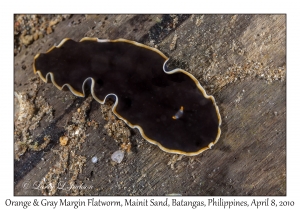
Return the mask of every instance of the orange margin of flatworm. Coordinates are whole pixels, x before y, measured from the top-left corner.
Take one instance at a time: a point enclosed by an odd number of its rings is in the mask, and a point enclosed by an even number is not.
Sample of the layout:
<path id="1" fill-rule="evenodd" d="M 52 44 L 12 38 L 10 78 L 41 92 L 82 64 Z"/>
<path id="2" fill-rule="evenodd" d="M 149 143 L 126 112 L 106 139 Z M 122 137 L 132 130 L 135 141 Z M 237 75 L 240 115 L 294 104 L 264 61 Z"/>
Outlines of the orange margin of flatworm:
<path id="1" fill-rule="evenodd" d="M 103 101 L 96 97 L 94 93 L 94 86 L 95 82 L 93 78 L 88 78 L 84 81 L 83 86 L 87 80 L 91 79 L 92 82 L 91 87 L 91 92 L 94 99 L 101 104 L 105 104 L 106 98 L 110 95 L 114 95 L 116 98 L 115 104 L 113 106 L 112 110 L 115 115 L 119 118 L 123 120 L 129 127 L 133 128 L 137 128 L 140 132 L 143 138 L 149 142 L 158 146 L 162 150 L 169 153 L 180 154 L 188 156 L 192 156 L 197 155 L 209 149 L 218 142 L 221 134 L 221 130 L 220 127 L 222 122 L 218 106 L 216 104 L 214 97 L 206 94 L 206 92 L 197 79 L 191 74 L 181 69 L 176 69 L 169 71 L 165 71 L 165 66 L 169 58 L 162 53 L 162 52 L 155 48 L 150 47 L 146 45 L 134 41 L 123 39 L 115 39 L 117 40 L 102 39 L 85 37 L 80 40 L 80 42 L 86 41 L 105 42 L 125 42 L 154 51 L 155 52 L 162 56 L 165 60 L 163 67 L 163 71 L 167 74 L 172 74 L 177 72 L 181 72 L 189 76 L 195 83 L 204 96 L 206 98 L 211 100 L 215 106 L 219 122 L 218 131 L 216 138 L 213 142 L 209 143 L 208 146 L 201 149 L 195 152 L 186 152 L 179 150 L 174 150 L 168 149 L 164 147 L 158 142 L 146 136 L 142 128 L 138 125 L 134 125 L 129 122 L 115 111 L 118 103 L 118 97 L 113 93 L 106 95 Z M 64 84 L 63 86 L 59 86 L 54 80 L 54 76 L 50 71 L 44 78 L 39 70 L 36 70 L 35 65 L 35 61 L 39 56 L 41 54 L 37 54 L 34 58 L 33 67 L 34 73 L 39 75 L 41 79 L 47 83 L 49 75 L 52 82 L 59 90 L 62 90 L 66 85 L 72 93 L 77 96 L 81 97 L 85 97 L 84 88 L 82 93 L 77 91 L 69 84 Z M 60 44 L 49 49 L 46 53 L 48 53 L 56 48 L 60 48 L 69 38 L 64 38 Z"/>

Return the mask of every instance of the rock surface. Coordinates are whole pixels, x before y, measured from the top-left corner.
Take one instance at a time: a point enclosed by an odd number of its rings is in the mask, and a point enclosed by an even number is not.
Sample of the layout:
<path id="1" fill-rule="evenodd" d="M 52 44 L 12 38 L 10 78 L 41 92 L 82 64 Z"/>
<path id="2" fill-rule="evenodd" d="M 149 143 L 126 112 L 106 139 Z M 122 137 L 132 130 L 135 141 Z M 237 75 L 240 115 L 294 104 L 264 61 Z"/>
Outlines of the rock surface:
<path id="1" fill-rule="evenodd" d="M 21 49 L 15 56 L 14 88 L 17 93 L 24 92 L 31 97 L 42 97 L 52 106 L 54 119 L 50 121 L 43 117 L 29 134 L 36 144 L 43 144 L 45 135 L 51 140 L 43 150 L 28 150 L 14 162 L 14 195 L 23 195 L 163 195 L 170 194 L 195 195 L 286 195 L 286 19 L 285 15 L 152 15 L 73 15 L 69 18 L 56 24 L 52 32 L 40 37 Z M 74 97 L 70 91 L 59 91 L 51 84 L 38 83 L 32 69 L 33 58 L 37 53 L 45 52 L 52 46 L 59 43 L 62 39 L 68 37 L 78 41 L 85 36 L 107 39 L 123 38 L 137 41 L 158 48 L 171 59 L 170 66 L 181 68 L 193 74 L 205 88 L 208 94 L 214 95 L 222 117 L 222 132 L 219 142 L 211 149 L 197 156 L 189 157 L 165 153 L 156 146 L 142 139 L 137 130 L 129 129 L 109 112 L 109 108 L 104 110 L 94 99 Z M 46 179 L 47 183 L 61 183 L 93 186 L 83 190 L 71 191 L 59 190 L 47 191 L 33 188 Z M 112 164 L 110 159 L 113 152 L 120 149 L 126 152 L 126 158 L 119 164 Z M 65 136 L 69 138 L 67 145 L 61 145 L 59 139 Z M 99 157 L 96 164 L 90 160 L 95 156 Z"/>

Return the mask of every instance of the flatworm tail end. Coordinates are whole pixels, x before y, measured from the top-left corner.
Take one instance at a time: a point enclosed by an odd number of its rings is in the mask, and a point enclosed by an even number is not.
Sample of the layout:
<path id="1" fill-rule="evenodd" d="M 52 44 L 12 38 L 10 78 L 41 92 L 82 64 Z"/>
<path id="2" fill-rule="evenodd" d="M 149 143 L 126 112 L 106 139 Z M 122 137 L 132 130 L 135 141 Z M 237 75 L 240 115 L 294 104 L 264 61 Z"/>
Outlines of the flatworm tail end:
<path id="1" fill-rule="evenodd" d="M 213 104 L 215 108 L 218 120 L 218 129 L 216 137 L 214 141 L 210 143 L 209 144 L 208 146 L 192 154 L 185 154 L 190 156 L 199 154 L 206 150 L 211 149 L 218 141 L 221 135 L 221 127 L 222 121 L 219 109 L 216 102 L 214 97 L 211 95 L 207 95 L 206 91 L 205 90 L 201 85 L 199 81 L 190 73 L 182 69 L 178 68 L 171 70 L 167 70 L 167 65 L 166 65 L 169 60 L 168 58 L 164 63 L 163 66 L 163 71 L 167 74 L 173 74 L 179 72 L 183 73 L 189 76 L 194 82 L 205 98 L 210 99 Z"/>

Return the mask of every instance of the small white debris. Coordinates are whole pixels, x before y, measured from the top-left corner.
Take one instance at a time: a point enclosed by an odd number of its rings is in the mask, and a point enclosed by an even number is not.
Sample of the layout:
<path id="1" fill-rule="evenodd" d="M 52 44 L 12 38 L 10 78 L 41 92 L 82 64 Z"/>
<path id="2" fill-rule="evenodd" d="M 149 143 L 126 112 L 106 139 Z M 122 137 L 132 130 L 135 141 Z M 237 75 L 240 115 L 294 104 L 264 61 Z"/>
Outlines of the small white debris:
<path id="1" fill-rule="evenodd" d="M 121 163 L 124 157 L 124 151 L 120 150 L 116 151 L 111 155 L 111 158 L 114 162 Z"/>
<path id="2" fill-rule="evenodd" d="M 97 163 L 98 161 L 98 159 L 95 155 L 92 159 L 93 164 L 94 163 Z"/>

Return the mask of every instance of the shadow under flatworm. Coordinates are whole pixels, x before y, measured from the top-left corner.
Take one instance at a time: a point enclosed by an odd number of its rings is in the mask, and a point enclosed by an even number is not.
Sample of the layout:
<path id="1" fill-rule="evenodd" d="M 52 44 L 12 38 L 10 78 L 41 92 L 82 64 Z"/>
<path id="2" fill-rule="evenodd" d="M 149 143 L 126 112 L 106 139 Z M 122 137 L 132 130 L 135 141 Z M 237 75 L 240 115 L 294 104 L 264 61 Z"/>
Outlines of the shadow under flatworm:
<path id="1" fill-rule="evenodd" d="M 131 41 L 122 39 L 114 40 L 99 40 L 95 38 L 85 38 L 78 42 L 65 38 L 60 45 L 52 48 L 47 53 L 36 55 L 34 63 L 34 70 L 45 82 L 51 80 L 60 90 L 66 85 L 76 96 L 84 96 L 84 86 L 90 85 L 92 95 L 98 102 L 103 103 L 108 95 L 117 96 L 113 111 L 117 116 L 122 119 L 132 128 L 138 128 L 143 137 L 150 142 L 155 144 L 167 152 L 189 155 L 196 155 L 209 148 L 219 140 L 221 118 L 213 97 L 207 95 L 197 80 L 190 74 L 180 69 L 176 69 L 168 72 L 164 70 L 167 57 L 156 49 Z"/>

